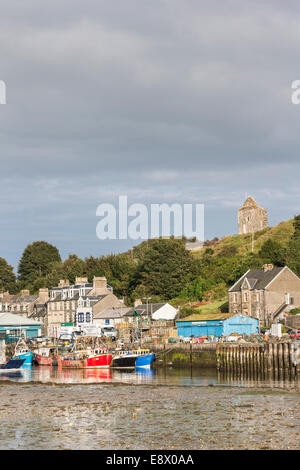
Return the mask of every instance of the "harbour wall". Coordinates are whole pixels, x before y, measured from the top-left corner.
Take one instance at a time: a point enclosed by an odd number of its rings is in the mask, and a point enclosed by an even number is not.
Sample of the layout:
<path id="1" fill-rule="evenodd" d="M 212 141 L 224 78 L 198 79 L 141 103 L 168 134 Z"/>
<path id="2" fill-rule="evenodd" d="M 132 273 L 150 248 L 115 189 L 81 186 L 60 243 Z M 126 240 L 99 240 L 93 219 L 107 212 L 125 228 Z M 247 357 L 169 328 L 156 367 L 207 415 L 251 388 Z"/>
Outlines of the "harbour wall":
<path id="1" fill-rule="evenodd" d="M 216 344 L 212 343 L 206 344 L 179 343 L 175 344 L 157 344 L 151 346 L 151 350 L 156 354 L 156 360 L 154 363 L 154 367 L 167 367 L 171 365 L 175 367 L 187 367 L 216 368 Z"/>
<path id="2" fill-rule="evenodd" d="M 155 368 L 172 366 L 176 367 L 203 368 L 216 368 L 219 372 L 227 374 L 229 373 L 241 377 L 251 377 L 259 379 L 271 379 L 300 378 L 300 346 L 295 343 L 269 343 L 259 344 L 236 344 L 212 343 L 196 344 L 188 343 L 166 344 L 160 344 L 152 345 L 151 349 L 156 355 L 156 360 L 153 365 Z"/>

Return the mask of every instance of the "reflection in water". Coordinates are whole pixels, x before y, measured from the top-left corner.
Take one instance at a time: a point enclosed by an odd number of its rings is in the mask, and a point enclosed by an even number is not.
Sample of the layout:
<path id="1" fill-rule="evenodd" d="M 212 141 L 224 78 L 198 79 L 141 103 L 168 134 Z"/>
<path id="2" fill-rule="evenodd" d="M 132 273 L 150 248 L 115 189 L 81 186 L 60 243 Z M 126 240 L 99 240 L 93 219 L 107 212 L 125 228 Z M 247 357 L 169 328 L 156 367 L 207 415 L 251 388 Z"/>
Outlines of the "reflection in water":
<path id="1" fill-rule="evenodd" d="M 0 377 L 0 381 L 9 380 L 19 382 L 31 382 L 54 383 L 66 384 L 103 383 L 116 383 L 141 384 L 193 386 L 214 386 L 259 387 L 291 389 L 300 389 L 299 380 L 275 380 L 268 377 L 264 380 L 240 376 L 236 376 L 231 373 L 226 374 L 218 373 L 215 369 L 187 368 L 172 368 L 174 367 L 153 369 L 137 368 L 135 370 L 117 369 L 66 369 L 59 367 L 53 367 L 45 366 L 35 367 L 28 366 L 21 368 L 19 372 L 2 374 Z"/>

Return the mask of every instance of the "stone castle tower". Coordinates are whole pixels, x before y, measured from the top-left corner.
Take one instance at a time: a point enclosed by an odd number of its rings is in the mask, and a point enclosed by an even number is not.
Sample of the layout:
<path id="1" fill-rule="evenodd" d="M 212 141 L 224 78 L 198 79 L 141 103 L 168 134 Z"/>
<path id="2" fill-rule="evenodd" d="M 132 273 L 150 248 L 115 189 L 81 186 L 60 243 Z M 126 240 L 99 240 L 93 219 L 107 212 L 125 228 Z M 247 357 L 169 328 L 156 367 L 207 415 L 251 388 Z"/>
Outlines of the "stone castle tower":
<path id="1" fill-rule="evenodd" d="M 238 214 L 238 226 L 239 234 L 244 234 L 256 232 L 265 228 L 268 226 L 268 219 L 267 210 L 258 206 L 256 202 L 253 197 L 248 197 L 245 201 L 243 206 L 239 209 Z"/>

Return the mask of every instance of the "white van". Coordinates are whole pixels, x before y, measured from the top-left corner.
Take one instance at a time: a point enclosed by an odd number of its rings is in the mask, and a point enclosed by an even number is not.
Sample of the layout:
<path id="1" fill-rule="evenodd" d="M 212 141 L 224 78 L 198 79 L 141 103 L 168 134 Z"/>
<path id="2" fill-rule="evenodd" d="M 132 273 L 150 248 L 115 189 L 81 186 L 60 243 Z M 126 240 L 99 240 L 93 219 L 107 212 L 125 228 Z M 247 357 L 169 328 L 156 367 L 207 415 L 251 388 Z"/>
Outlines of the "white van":
<path id="1" fill-rule="evenodd" d="M 117 332 L 116 328 L 111 326 L 106 326 L 108 327 L 102 327 L 101 330 L 103 335 L 108 338 L 108 337 L 112 339 L 112 340 L 116 340 L 117 338 Z"/>

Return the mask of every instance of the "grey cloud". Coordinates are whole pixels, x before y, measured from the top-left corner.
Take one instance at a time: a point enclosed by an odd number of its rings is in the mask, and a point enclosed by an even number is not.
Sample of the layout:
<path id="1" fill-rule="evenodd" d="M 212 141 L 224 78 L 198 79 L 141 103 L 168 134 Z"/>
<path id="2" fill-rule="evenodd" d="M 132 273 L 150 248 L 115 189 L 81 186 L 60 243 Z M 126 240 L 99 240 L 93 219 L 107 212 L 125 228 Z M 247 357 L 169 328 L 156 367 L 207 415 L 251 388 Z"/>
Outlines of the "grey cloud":
<path id="1" fill-rule="evenodd" d="M 298 78 L 299 6 L 297 2 L 220 1 L 200 2 L 195 0 L 115 1 L 56 0 L 45 2 L 30 0 L 22 3 L 6 0 L 1 3 L 0 32 L 0 79 L 6 80 L 8 105 L 0 107 L 1 214 L 5 221 L 6 233 L 1 235 L 5 252 L 13 263 L 27 241 L 43 237 L 59 244 L 64 254 L 68 253 L 68 239 L 73 251 L 88 254 L 120 249 L 121 245 L 100 245 L 95 238 L 95 207 L 102 201 L 116 200 L 118 193 L 126 194 L 140 202 L 191 200 L 206 203 L 207 237 L 236 232 L 235 212 L 246 192 L 251 193 L 269 210 L 272 223 L 293 216 L 299 200 L 298 182 L 299 107 L 291 104 L 291 82 Z M 15 241 L 7 235 L 11 230 L 16 234 Z"/>

